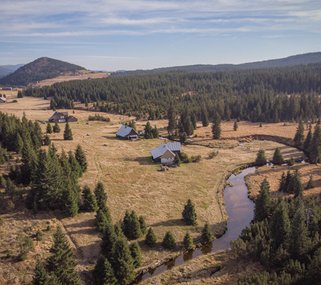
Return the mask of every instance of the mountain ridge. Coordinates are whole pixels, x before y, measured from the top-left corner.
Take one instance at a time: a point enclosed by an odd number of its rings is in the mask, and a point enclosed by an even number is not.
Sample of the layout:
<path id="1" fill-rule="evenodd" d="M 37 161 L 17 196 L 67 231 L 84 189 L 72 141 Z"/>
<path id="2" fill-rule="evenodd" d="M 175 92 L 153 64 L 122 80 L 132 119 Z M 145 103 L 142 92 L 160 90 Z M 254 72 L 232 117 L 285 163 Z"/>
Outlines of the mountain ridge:
<path id="1" fill-rule="evenodd" d="M 22 66 L 12 73 L 0 79 L 0 84 L 6 85 L 21 86 L 25 86 L 31 83 L 37 82 L 45 79 L 49 79 L 65 73 L 75 73 L 81 70 L 86 70 L 83 67 L 63 61 L 47 57 L 41 57 L 27 64 Z"/>
<path id="2" fill-rule="evenodd" d="M 200 64 L 177 66 L 165 67 L 143 70 L 145 69 L 140 69 L 129 71 L 117 71 L 112 74 L 116 75 L 133 75 L 151 73 L 158 73 L 179 71 L 186 72 L 218 72 L 238 70 L 253 69 L 276 68 L 289 67 L 299 65 L 306 65 L 310 64 L 321 63 L 321 52 L 311 52 L 309 53 L 299 54 L 281 58 L 265 60 L 245 63 L 237 64 Z"/>

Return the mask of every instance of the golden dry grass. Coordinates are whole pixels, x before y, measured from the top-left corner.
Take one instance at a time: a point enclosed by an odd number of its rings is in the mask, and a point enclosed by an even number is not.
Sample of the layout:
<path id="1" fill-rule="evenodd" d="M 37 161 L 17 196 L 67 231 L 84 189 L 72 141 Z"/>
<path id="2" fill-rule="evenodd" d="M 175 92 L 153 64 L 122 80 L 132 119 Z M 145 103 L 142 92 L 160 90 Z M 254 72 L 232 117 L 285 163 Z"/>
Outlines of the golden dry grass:
<path id="1" fill-rule="evenodd" d="M 97 122 L 87 122 L 90 112 L 76 110 L 74 114 L 80 121 L 71 124 L 74 140 L 64 142 L 62 133 L 49 135 L 58 149 L 67 151 L 76 149 L 77 144 L 81 144 L 87 156 L 88 162 L 88 170 L 80 181 L 82 185 L 87 184 L 93 189 L 94 185 L 100 180 L 104 182 L 108 195 L 108 203 L 114 223 L 122 218 L 126 210 L 134 210 L 145 217 L 148 224 L 152 226 L 159 240 L 163 237 L 165 232 L 169 230 L 173 232 L 178 242 L 182 241 L 183 237 L 188 229 L 194 238 L 199 236 L 200 230 L 205 222 L 209 222 L 217 233 L 224 228 L 226 217 L 223 201 L 223 189 L 226 177 L 230 171 L 243 164 L 253 162 L 257 152 L 261 148 L 266 150 L 270 156 L 276 147 L 282 147 L 279 143 L 264 141 L 254 141 L 247 143 L 240 143 L 235 140 L 220 142 L 219 155 L 213 159 L 207 159 L 208 154 L 214 149 L 196 145 L 184 146 L 183 151 L 190 155 L 201 155 L 203 159 L 198 163 L 184 164 L 180 167 L 171 169 L 165 172 L 158 171 L 159 165 L 152 162 L 150 158 L 150 150 L 164 141 L 160 139 L 131 141 L 123 141 L 115 138 L 115 134 L 121 122 L 127 121 L 130 117 L 101 113 L 101 115 L 111 117 L 111 123 Z M 100 238 L 94 228 L 94 214 L 83 213 L 73 218 L 65 218 L 60 220 L 67 232 L 69 237 L 76 249 L 81 271 L 87 271 L 92 267 L 98 255 Z M 45 121 L 51 116 L 52 111 L 48 109 L 49 101 L 37 98 L 21 98 L 17 103 L 5 104 L 0 105 L 0 111 L 14 114 L 21 117 L 25 113 L 28 118 L 34 120 Z M 199 227 L 186 227 L 181 221 L 181 214 L 184 204 L 189 197 L 196 205 Z M 169 252 L 163 250 L 159 247 L 154 250 L 149 250 L 143 246 L 143 266 L 149 265 L 169 255 Z M 152 121 L 164 132 L 167 121 Z M 137 122 L 138 130 L 142 130 L 145 122 Z M 2 217 L 6 224 L 10 220 L 10 215 Z M 223 126 L 223 136 L 227 133 L 224 129 L 229 126 L 230 122 Z M 198 128 L 197 133 L 206 132 L 205 128 Z M 11 236 L 12 232 L 7 228 L 6 235 Z M 1 243 L 2 248 L 7 248 L 7 243 Z M 52 214 L 45 218 L 50 219 L 56 217 Z M 24 222 L 29 223 L 28 214 Z M 208 140 L 215 145 L 218 141 Z M 46 124 L 41 125 L 45 130 Z"/>
<path id="2" fill-rule="evenodd" d="M 96 72 L 85 70 L 81 71 L 80 71 L 76 74 L 66 74 L 58 76 L 54 78 L 42 80 L 33 85 L 39 87 L 48 86 L 49 86 L 55 83 L 59 83 L 68 81 L 77 80 L 84 80 L 93 79 L 104 78 L 108 77 L 111 73 L 103 72 Z"/>

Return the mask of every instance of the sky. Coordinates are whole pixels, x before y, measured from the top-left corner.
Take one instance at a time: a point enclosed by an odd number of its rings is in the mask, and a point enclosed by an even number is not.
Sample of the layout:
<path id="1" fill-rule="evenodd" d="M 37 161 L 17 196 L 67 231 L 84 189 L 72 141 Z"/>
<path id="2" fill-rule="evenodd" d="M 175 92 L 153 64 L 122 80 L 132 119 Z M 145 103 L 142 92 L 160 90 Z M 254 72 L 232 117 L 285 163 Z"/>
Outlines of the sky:
<path id="1" fill-rule="evenodd" d="M 206 0 L 200 1 L 190 0 L 32 0 L 0 0 L 0 65 L 27 63 L 43 56 L 50 57 L 81 65 L 88 69 L 112 71 L 119 70 L 146 69 L 168 66 L 199 64 L 241 63 L 282 57 L 309 52 L 321 51 L 321 0 Z"/>

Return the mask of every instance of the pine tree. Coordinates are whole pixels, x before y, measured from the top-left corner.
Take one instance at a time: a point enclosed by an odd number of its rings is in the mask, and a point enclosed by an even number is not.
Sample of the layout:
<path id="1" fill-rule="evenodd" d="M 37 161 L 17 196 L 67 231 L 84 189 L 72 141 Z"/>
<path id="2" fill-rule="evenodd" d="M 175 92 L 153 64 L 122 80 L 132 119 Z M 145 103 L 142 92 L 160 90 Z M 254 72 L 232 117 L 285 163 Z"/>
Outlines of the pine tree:
<path id="1" fill-rule="evenodd" d="M 290 249 L 292 258 L 299 259 L 304 257 L 304 255 L 308 249 L 308 231 L 305 220 L 305 213 L 303 200 L 301 198 L 297 198 L 299 199 L 297 203 L 297 208 L 294 214 L 293 219 L 291 238 L 291 247 Z"/>
<path id="2" fill-rule="evenodd" d="M 262 166 L 266 164 L 267 162 L 265 154 L 265 151 L 262 149 L 260 149 L 257 154 L 256 160 L 255 163 L 256 166 Z"/>
<path id="3" fill-rule="evenodd" d="M 286 182 L 286 176 L 284 172 L 283 172 L 281 177 L 280 184 L 278 190 L 280 192 L 286 192 L 287 187 Z"/>
<path id="4" fill-rule="evenodd" d="M 153 129 L 152 130 L 152 134 L 153 138 L 159 138 L 159 132 L 156 125 L 155 125 Z"/>
<path id="5" fill-rule="evenodd" d="M 98 210 L 98 208 L 95 196 L 94 195 L 91 191 L 89 187 L 86 184 L 83 188 L 82 193 L 82 210 L 88 212 L 94 212 Z"/>
<path id="6" fill-rule="evenodd" d="M 133 240 L 136 239 L 140 237 L 142 233 L 140 227 L 140 223 L 135 211 L 132 211 L 129 215 L 129 213 L 130 212 L 126 211 L 123 221 L 122 228 L 125 235 L 129 240 Z"/>
<path id="7" fill-rule="evenodd" d="M 186 251 L 190 251 L 194 249 L 194 247 L 193 240 L 188 232 L 187 232 L 185 236 L 184 237 L 183 244 L 184 248 Z"/>
<path id="8" fill-rule="evenodd" d="M 312 285 L 316 284 L 320 284 L 321 276 L 321 248 L 319 248 L 314 254 L 313 258 L 309 267 L 305 275 L 306 275 L 306 279 L 302 284 Z"/>
<path id="9" fill-rule="evenodd" d="M 220 139 L 221 135 L 221 120 L 220 116 L 216 114 L 214 118 L 212 126 L 212 130 L 213 138 L 216 139 Z"/>
<path id="10" fill-rule="evenodd" d="M 69 123 L 67 122 L 65 126 L 64 135 L 64 140 L 73 140 L 72 130 L 71 129 Z"/>
<path id="11" fill-rule="evenodd" d="M 171 106 L 168 111 L 167 114 L 168 121 L 168 125 L 167 130 L 169 134 L 174 134 L 177 128 L 177 125 L 176 114 L 174 110 L 173 106 Z"/>
<path id="12" fill-rule="evenodd" d="M 140 247 L 137 242 L 135 242 L 130 245 L 130 249 L 131 255 L 133 259 L 134 263 L 134 267 L 137 268 L 141 265 L 142 260 L 142 256 Z"/>
<path id="13" fill-rule="evenodd" d="M 49 146 L 51 143 L 50 137 L 47 135 L 45 135 L 44 138 L 43 143 L 45 146 Z"/>
<path id="14" fill-rule="evenodd" d="M 305 140 L 304 143 L 303 148 L 304 146 L 304 151 L 309 154 L 310 149 L 312 140 L 312 133 L 311 128 L 310 126 L 309 131 Z"/>
<path id="15" fill-rule="evenodd" d="M 314 188 L 313 177 L 311 174 L 308 182 L 305 188 L 306 189 L 308 189 L 306 190 L 310 189 Z"/>
<path id="16" fill-rule="evenodd" d="M 117 280 L 116 280 L 114 272 L 110 263 L 107 258 L 103 257 L 105 256 L 100 256 L 97 261 L 93 272 L 95 283 L 95 285 L 117 285 Z"/>
<path id="17" fill-rule="evenodd" d="M 256 221 L 260 221 L 266 218 L 270 213 L 271 200 L 270 193 L 270 187 L 268 182 L 265 178 L 260 186 L 260 191 L 258 196 L 255 202 L 255 219 Z"/>
<path id="18" fill-rule="evenodd" d="M 196 117 L 194 113 L 192 113 L 191 116 L 191 121 L 194 131 L 197 127 L 197 121 Z"/>
<path id="19" fill-rule="evenodd" d="M 170 231 L 167 231 L 163 239 L 162 244 L 163 247 L 168 250 L 174 250 L 176 247 L 176 243 L 175 239 L 173 235 Z"/>
<path id="20" fill-rule="evenodd" d="M 147 139 L 152 139 L 153 137 L 153 130 L 149 121 L 148 121 L 145 126 L 144 131 L 144 138 Z"/>
<path id="21" fill-rule="evenodd" d="M 304 126 L 302 121 L 300 120 L 299 124 L 298 125 L 297 130 L 295 134 L 294 139 L 293 138 L 295 146 L 302 146 L 304 142 Z"/>
<path id="22" fill-rule="evenodd" d="M 214 239 L 213 233 L 212 232 L 210 228 L 208 223 L 206 223 L 203 228 L 202 230 L 201 237 L 201 242 L 204 246 L 205 245 L 213 241 Z"/>
<path id="23" fill-rule="evenodd" d="M 39 261 L 37 261 L 36 266 L 34 271 L 34 275 L 32 283 L 32 285 L 49 285 L 48 281 L 49 277 L 47 272 L 45 268 L 43 263 Z"/>
<path id="24" fill-rule="evenodd" d="M 99 209 L 105 209 L 106 207 L 107 198 L 107 194 L 106 194 L 104 186 L 102 182 L 98 182 L 96 186 L 94 191 L 97 203 Z"/>
<path id="25" fill-rule="evenodd" d="M 316 163 L 320 162 L 321 156 L 321 131 L 320 122 L 318 122 L 315 127 L 314 133 L 312 139 L 309 150 L 309 156 L 310 160 L 312 163 Z"/>
<path id="26" fill-rule="evenodd" d="M 24 146 L 24 142 L 20 134 L 18 132 L 16 135 L 15 145 L 15 149 L 17 153 L 21 154 Z"/>
<path id="27" fill-rule="evenodd" d="M 60 128 L 57 122 L 56 122 L 53 127 L 53 132 L 55 133 L 59 133 L 60 132 Z"/>
<path id="28" fill-rule="evenodd" d="M 106 206 L 104 209 L 98 209 L 97 213 L 96 214 L 96 226 L 98 231 L 100 232 L 104 232 L 107 225 L 109 225 L 111 222 L 111 218 L 108 210 Z"/>
<path id="29" fill-rule="evenodd" d="M 236 131 L 238 130 L 238 124 L 237 120 L 234 121 L 233 130 Z"/>
<path id="30" fill-rule="evenodd" d="M 191 200 L 189 199 L 188 198 L 186 205 L 185 203 L 184 209 L 182 213 L 182 215 L 183 219 L 187 226 L 188 225 L 194 225 L 194 227 L 197 223 L 197 216 L 195 211 L 195 207 Z"/>
<path id="31" fill-rule="evenodd" d="M 193 123 L 192 125 L 191 117 L 188 111 L 186 110 L 185 110 L 181 113 L 179 123 L 179 131 L 180 133 L 184 133 L 185 132 L 187 136 L 191 136 L 193 134 L 194 130 Z"/>
<path id="32" fill-rule="evenodd" d="M 292 176 L 291 182 L 290 186 L 296 198 L 297 197 L 303 195 L 303 188 L 298 171 L 296 171 Z"/>
<path id="33" fill-rule="evenodd" d="M 289 248 L 291 232 L 291 222 L 290 222 L 288 210 L 287 205 L 284 201 L 281 201 L 276 208 L 276 209 L 273 214 L 271 222 L 271 234 L 273 241 L 273 245 L 275 249 L 282 245 L 285 250 Z"/>
<path id="34" fill-rule="evenodd" d="M 143 216 L 141 216 L 139 217 L 140 229 L 142 234 L 146 234 L 147 228 L 147 226 L 145 220 Z"/>
<path id="35" fill-rule="evenodd" d="M 87 161 L 86 156 L 81 146 L 78 143 L 75 153 L 75 157 L 79 164 L 83 173 L 87 170 Z"/>
<path id="36" fill-rule="evenodd" d="M 145 243 L 150 247 L 155 247 L 156 245 L 157 239 L 155 234 L 151 227 L 148 230 L 148 231 L 145 238 Z"/>
<path id="37" fill-rule="evenodd" d="M 62 284 L 74 285 L 78 285 L 83 284 L 77 271 L 76 270 L 76 262 L 67 240 L 60 227 L 58 227 L 53 237 L 53 245 L 50 251 L 51 251 L 52 255 L 48 259 L 48 267 L 49 271 L 54 273 Z"/>
<path id="38" fill-rule="evenodd" d="M 47 134 L 51 134 L 53 132 L 52 127 L 50 123 L 48 123 L 46 128 L 46 132 Z"/>
<path id="39" fill-rule="evenodd" d="M 116 277 L 118 281 L 118 284 L 122 285 L 126 285 L 131 284 L 134 280 L 135 276 L 133 259 L 130 253 L 129 247 L 127 241 L 123 238 L 119 238 L 116 242 L 114 247 L 113 254 L 113 259 L 112 264 L 115 274 Z"/>
<path id="40" fill-rule="evenodd" d="M 207 127 L 209 125 L 208 112 L 206 107 L 205 105 L 202 109 L 201 114 L 201 118 L 203 127 Z"/>
<path id="41" fill-rule="evenodd" d="M 279 148 L 276 148 L 273 156 L 273 161 L 272 159 L 273 164 L 278 165 L 280 165 L 284 163 L 284 160 Z"/>
<path id="42" fill-rule="evenodd" d="M 106 225 L 104 229 L 103 234 L 101 246 L 101 252 L 112 264 L 113 258 L 113 251 L 115 244 L 117 240 L 117 236 L 115 232 L 114 226 L 110 223 L 106 223 Z"/>

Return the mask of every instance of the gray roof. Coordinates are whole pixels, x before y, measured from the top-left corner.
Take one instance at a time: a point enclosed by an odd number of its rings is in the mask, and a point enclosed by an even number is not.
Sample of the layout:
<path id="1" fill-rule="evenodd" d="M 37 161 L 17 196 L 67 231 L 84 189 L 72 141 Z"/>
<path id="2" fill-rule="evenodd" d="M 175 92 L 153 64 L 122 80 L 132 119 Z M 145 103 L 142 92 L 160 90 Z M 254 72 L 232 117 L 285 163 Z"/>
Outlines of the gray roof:
<path id="1" fill-rule="evenodd" d="M 125 137 L 130 134 L 130 133 L 133 129 L 130 127 L 126 125 L 122 125 L 118 131 L 117 131 L 116 135 L 121 137 Z"/>
<path id="2" fill-rule="evenodd" d="M 153 159 L 156 159 L 162 156 L 166 151 L 166 150 L 170 150 L 172 152 L 176 152 L 181 150 L 181 143 L 179 142 L 169 142 L 165 144 L 162 144 L 158 147 L 152 150 L 151 152 Z"/>

